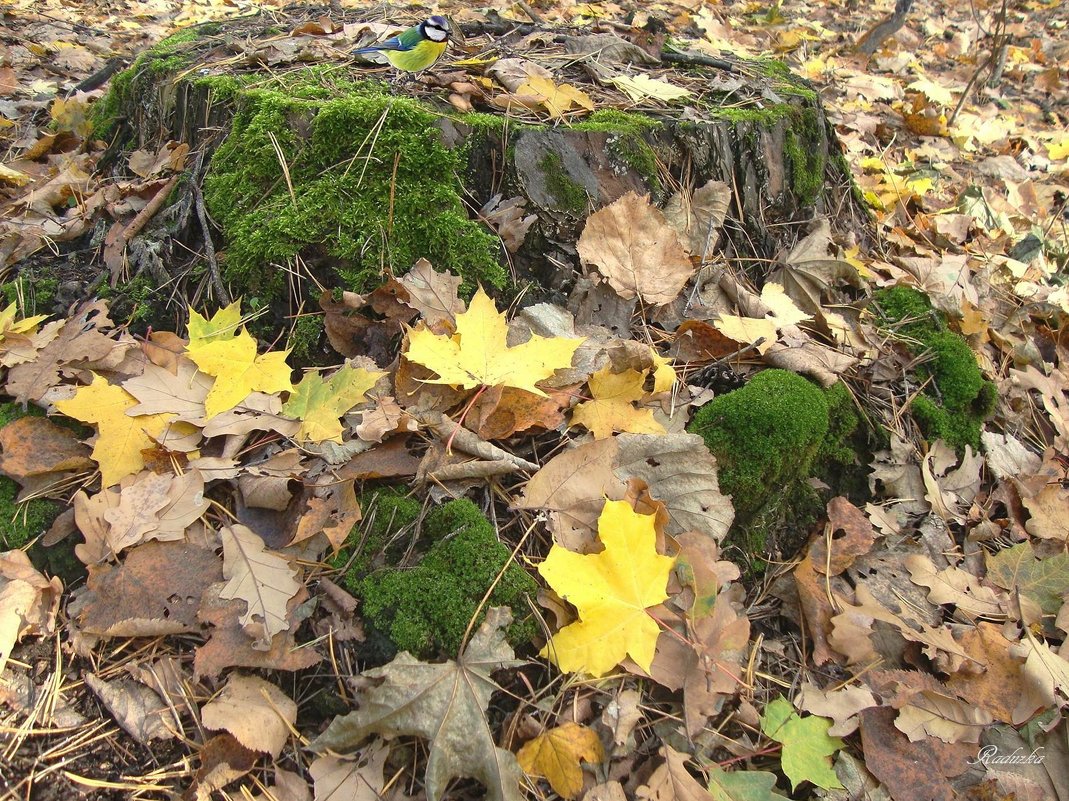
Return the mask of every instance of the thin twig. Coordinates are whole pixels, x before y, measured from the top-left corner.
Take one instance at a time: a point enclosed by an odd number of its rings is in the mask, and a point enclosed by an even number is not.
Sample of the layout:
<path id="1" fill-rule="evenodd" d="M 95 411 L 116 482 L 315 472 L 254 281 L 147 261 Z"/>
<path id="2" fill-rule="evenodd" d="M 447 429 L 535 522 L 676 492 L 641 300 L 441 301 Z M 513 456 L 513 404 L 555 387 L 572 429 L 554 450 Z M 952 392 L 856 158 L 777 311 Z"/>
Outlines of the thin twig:
<path id="1" fill-rule="evenodd" d="M 227 289 L 222 280 L 217 259 L 206 209 L 201 188 L 195 179 L 192 184 L 196 214 L 202 230 L 205 254 L 212 282 L 220 301 L 224 305 L 230 304 L 231 298 Z"/>
<path id="2" fill-rule="evenodd" d="M 285 155 L 274 133 L 268 130 L 268 136 L 276 154 L 277 159 L 280 165 L 288 190 L 293 208 L 297 210 L 297 202 L 288 164 L 286 160 Z"/>
<path id="3" fill-rule="evenodd" d="M 705 66 L 723 70 L 730 73 L 735 73 L 739 71 L 736 65 L 729 61 L 722 59 L 701 54 L 676 51 L 666 49 L 661 52 L 661 60 L 670 63 L 698 66 Z"/>
<path id="4" fill-rule="evenodd" d="M 1005 27 L 1007 7 L 1007 2 L 1004 0 L 996 22 L 996 27 L 992 35 L 993 40 L 991 52 L 981 65 L 976 69 L 970 78 L 954 110 L 946 122 L 948 128 L 953 126 L 958 115 L 962 109 L 979 77 L 983 72 L 994 65 L 999 57 L 999 53 L 1005 43 Z"/>

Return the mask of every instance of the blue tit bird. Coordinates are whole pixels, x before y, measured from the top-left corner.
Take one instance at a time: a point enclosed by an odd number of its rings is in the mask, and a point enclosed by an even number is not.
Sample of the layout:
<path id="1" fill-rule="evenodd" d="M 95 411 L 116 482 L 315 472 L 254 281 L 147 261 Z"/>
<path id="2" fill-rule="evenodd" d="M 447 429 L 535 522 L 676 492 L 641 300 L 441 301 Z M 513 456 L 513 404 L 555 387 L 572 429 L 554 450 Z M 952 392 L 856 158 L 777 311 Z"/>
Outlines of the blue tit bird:
<path id="1" fill-rule="evenodd" d="M 443 16 L 435 15 L 417 25 L 383 42 L 354 50 L 353 55 L 365 55 L 379 52 L 395 67 L 406 72 L 419 72 L 433 65 L 445 51 L 450 30 L 448 21 Z"/>

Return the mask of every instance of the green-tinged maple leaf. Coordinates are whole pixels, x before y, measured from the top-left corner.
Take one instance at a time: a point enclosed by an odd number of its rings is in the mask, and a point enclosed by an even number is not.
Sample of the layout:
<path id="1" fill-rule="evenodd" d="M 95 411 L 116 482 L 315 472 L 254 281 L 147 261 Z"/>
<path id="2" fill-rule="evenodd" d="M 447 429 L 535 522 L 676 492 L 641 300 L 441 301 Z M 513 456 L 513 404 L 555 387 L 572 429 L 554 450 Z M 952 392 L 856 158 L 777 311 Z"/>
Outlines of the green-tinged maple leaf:
<path id="1" fill-rule="evenodd" d="M 1063 603 L 1063 598 L 1069 590 L 1069 554 L 1062 552 L 1043 559 L 1038 559 L 1030 542 L 1025 542 L 1018 545 L 1004 549 L 993 555 L 986 554 L 987 580 L 1011 592 L 1019 591 L 1022 596 L 1035 603 L 1044 615 L 1056 615 Z"/>
<path id="2" fill-rule="evenodd" d="M 545 393 L 535 384 L 552 376 L 556 370 L 569 367 L 574 353 L 584 340 L 534 335 L 526 342 L 511 348 L 507 344 L 508 329 L 503 314 L 497 312 L 492 300 L 480 289 L 473 298 L 467 311 L 456 316 L 456 329 L 453 335 L 436 335 L 424 326 L 412 330 L 409 335 L 409 345 L 405 355 L 411 361 L 433 370 L 440 377 L 429 381 L 469 389 L 481 386 L 511 386 L 545 397 Z"/>
<path id="3" fill-rule="evenodd" d="M 101 376 L 94 374 L 91 385 L 79 387 L 72 398 L 55 402 L 55 407 L 64 415 L 97 426 L 97 434 L 91 457 L 101 467 L 102 487 L 112 486 L 125 477 L 139 472 L 145 466 L 142 451 L 155 447 L 154 439 L 162 434 L 174 414 L 129 415 L 128 411 L 138 404 L 138 400 L 120 387 L 112 385 Z"/>
<path id="4" fill-rule="evenodd" d="M 708 789 L 714 801 L 786 801 L 785 797 L 775 792 L 776 777 L 773 773 L 762 771 L 725 771 L 715 763 L 708 767 L 709 784 Z"/>
<path id="5" fill-rule="evenodd" d="M 833 721 L 822 717 L 814 716 L 800 717 L 789 701 L 781 697 L 774 700 L 767 705 L 762 720 L 762 732 L 771 739 L 782 744 L 781 763 L 784 772 L 792 784 L 792 791 L 803 781 L 809 781 L 823 789 L 843 789 L 832 767 L 831 756 L 844 746 L 841 739 L 826 734 Z"/>
<path id="6" fill-rule="evenodd" d="M 625 501 L 607 501 L 598 521 L 599 536 L 605 550 L 594 554 L 578 554 L 555 544 L 538 571 L 559 595 L 577 608 L 580 620 L 561 629 L 543 649 L 541 655 L 549 657 L 563 672 L 586 672 L 596 677 L 606 674 L 628 655 L 645 671 L 650 669 L 660 628 L 646 610 L 667 599 L 667 580 L 675 559 L 657 554 L 654 516 L 637 514 Z"/>
<path id="7" fill-rule="evenodd" d="M 205 400 L 206 419 L 209 419 L 238 405 L 254 391 L 258 391 L 270 394 L 293 390 L 290 379 L 291 369 L 286 362 L 288 351 L 267 353 L 257 356 L 256 342 L 245 330 L 238 335 L 228 339 L 224 338 L 187 346 L 187 355 L 202 371 L 216 378 Z"/>
<path id="8" fill-rule="evenodd" d="M 386 666 L 365 671 L 362 676 L 383 681 L 364 690 L 357 711 L 336 718 L 311 747 L 318 752 L 329 750 L 339 754 L 353 753 L 371 733 L 388 737 L 416 734 L 429 740 L 429 755 L 426 771 L 426 792 L 430 801 L 439 801 L 449 782 L 457 776 L 473 777 L 483 783 L 489 801 L 522 801 L 519 785 L 522 774 L 514 754 L 498 747 L 485 713 L 493 693 L 500 688 L 489 676 L 494 671 L 522 664 L 505 641 L 504 629 L 512 620 L 508 608 L 493 608 L 456 663 L 425 664 L 404 651 Z"/>
<path id="9" fill-rule="evenodd" d="M 341 443 L 343 429 L 338 419 L 362 400 L 364 395 L 386 373 L 370 371 L 346 365 L 338 370 L 328 379 L 324 379 L 316 372 L 307 373 L 295 388 L 282 408 L 282 414 L 301 420 L 302 424 L 296 436 L 297 440 L 317 442 L 330 440 Z"/>
<path id="10" fill-rule="evenodd" d="M 217 310 L 209 320 L 191 308 L 189 310 L 189 320 L 187 328 L 189 339 L 189 346 L 195 348 L 200 345 L 219 340 L 232 338 L 238 331 L 242 320 L 240 308 L 240 300 L 236 300 L 227 307 Z"/>

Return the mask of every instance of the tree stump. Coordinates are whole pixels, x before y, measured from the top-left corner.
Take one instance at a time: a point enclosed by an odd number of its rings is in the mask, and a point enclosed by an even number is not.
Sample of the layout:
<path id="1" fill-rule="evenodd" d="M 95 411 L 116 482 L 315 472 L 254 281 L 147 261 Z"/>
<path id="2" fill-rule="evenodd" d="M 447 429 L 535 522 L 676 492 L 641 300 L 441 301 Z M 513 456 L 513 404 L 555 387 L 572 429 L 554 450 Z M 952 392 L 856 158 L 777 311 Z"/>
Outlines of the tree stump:
<path id="1" fill-rule="evenodd" d="M 478 283 L 524 292 L 525 298 L 563 300 L 580 274 L 576 243 L 589 214 L 632 191 L 660 205 L 676 190 L 722 180 L 730 192 L 730 205 L 715 252 L 693 254 L 707 262 L 727 258 L 759 280 L 774 257 L 797 241 L 814 218 L 827 215 L 838 230 L 862 232 L 868 220 L 816 91 L 779 62 L 721 59 L 672 53 L 659 60 L 631 44 L 609 65 L 599 50 L 574 31 L 524 29 L 498 36 L 492 24 L 465 26 L 451 56 L 495 51 L 502 56 L 568 64 L 552 74 L 553 86 L 567 84 L 587 94 L 595 110 L 576 107 L 559 113 L 508 102 L 509 92 L 473 67 L 463 73 L 449 66 L 450 55 L 417 79 L 355 64 L 347 56 L 362 26 L 335 18 L 332 23 L 255 16 L 187 29 L 147 51 L 118 77 L 96 111 L 97 132 L 109 141 L 112 154 L 178 139 L 200 154 L 177 211 L 170 215 L 170 232 L 185 245 L 171 253 L 204 252 L 204 216 L 214 223 L 219 256 L 216 281 L 286 317 L 317 298 L 316 288 L 371 289 L 391 274 L 402 274 L 420 257 L 460 275 L 471 289 Z M 691 94 L 684 101 L 632 103 L 605 75 L 651 75 Z"/>

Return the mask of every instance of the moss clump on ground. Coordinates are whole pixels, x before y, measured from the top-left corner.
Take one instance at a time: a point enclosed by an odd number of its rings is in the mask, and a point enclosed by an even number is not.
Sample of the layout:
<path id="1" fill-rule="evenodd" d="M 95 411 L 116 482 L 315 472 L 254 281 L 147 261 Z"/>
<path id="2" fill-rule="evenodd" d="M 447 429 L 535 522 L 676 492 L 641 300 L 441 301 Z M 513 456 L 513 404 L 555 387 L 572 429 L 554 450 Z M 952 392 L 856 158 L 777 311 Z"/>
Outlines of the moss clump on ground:
<path id="1" fill-rule="evenodd" d="M 789 371 L 775 369 L 759 372 L 745 386 L 717 397 L 699 410 L 687 429 L 701 436 L 718 461 L 718 478 L 721 490 L 730 495 L 737 514 L 727 542 L 739 548 L 753 575 L 763 572 L 765 554 L 774 550 L 789 556 L 804 542 L 810 525 L 823 513 L 823 502 L 808 481 L 813 474 L 828 478 L 835 488 L 857 497 L 867 489 L 863 471 L 856 470 L 858 449 L 868 437 L 849 391 L 841 382 L 826 390 Z M 857 488 L 841 478 L 861 475 Z"/>
<path id="2" fill-rule="evenodd" d="M 844 382 L 840 381 L 824 391 L 825 400 L 828 405 L 828 429 L 819 451 L 817 462 L 822 463 L 832 462 L 844 464 L 852 463 L 856 456 L 856 451 L 852 443 L 862 422 L 849 389 Z"/>
<path id="3" fill-rule="evenodd" d="M 743 520 L 750 518 L 763 507 L 770 496 L 781 492 L 793 482 L 807 477 L 828 432 L 828 403 L 823 392 L 808 380 L 792 372 L 776 369 L 761 371 L 742 388 L 717 397 L 698 411 L 687 429 L 701 436 L 718 461 L 718 476 L 721 489 L 732 496 L 736 514 Z"/>
<path id="4" fill-rule="evenodd" d="M 378 560 L 392 557 L 400 560 L 405 548 L 390 548 L 393 542 L 404 530 L 418 521 L 423 507 L 418 501 L 408 496 L 403 488 L 386 487 L 363 494 L 359 500 L 365 521 L 360 531 L 350 536 L 350 540 L 331 562 L 334 567 L 345 570 L 344 582 L 351 592 L 359 594 L 362 582 Z"/>
<path id="5" fill-rule="evenodd" d="M 468 218 L 462 198 L 463 153 L 444 147 L 433 111 L 416 101 L 390 95 L 388 87 L 370 82 L 351 82 L 332 77 L 329 87 L 318 82 L 316 70 L 309 70 L 302 79 L 273 89 L 246 89 L 237 96 L 237 111 L 230 133 L 213 158 L 204 185 L 204 198 L 213 217 L 221 224 L 227 240 L 224 279 L 269 298 L 285 292 L 286 272 L 271 265 L 285 265 L 301 253 L 328 257 L 343 285 L 359 291 L 378 285 L 385 274 L 405 272 L 420 257 L 462 276 L 470 289 L 479 283 L 502 287 L 507 277 L 497 258 L 498 242 L 482 225 Z"/>
<path id="6" fill-rule="evenodd" d="M 8 477 L 0 477 L 0 546 L 0 550 L 9 550 L 21 548 L 32 539 L 45 533 L 62 510 L 62 506 L 57 502 L 46 499 L 35 499 L 22 503 L 15 503 L 20 487 Z"/>
<path id="7" fill-rule="evenodd" d="M 318 346 L 324 331 L 324 322 L 321 315 L 306 315 L 297 318 L 292 327 L 285 348 L 290 351 L 294 364 L 312 364 L 316 362 Z"/>
<path id="8" fill-rule="evenodd" d="M 420 658 L 456 654 L 480 602 L 508 561 L 511 551 L 498 540 L 494 527 L 472 502 L 465 500 L 452 501 L 430 511 L 421 524 L 421 540 L 430 543 L 420 562 L 413 568 L 373 568 L 375 552 L 388 545 L 399 530 L 416 522 L 421 505 L 390 490 L 377 496 L 374 518 L 346 574 L 345 584 L 362 603 L 361 611 L 372 640 L 376 634 L 385 635 L 397 651 L 407 651 Z M 534 619 L 526 612 L 525 596 L 533 596 L 539 587 L 532 577 L 516 563 L 508 566 L 476 621 L 477 626 L 488 606 L 511 606 L 518 620 L 508 629 L 508 640 L 516 645 L 530 640 L 537 632 Z"/>
<path id="9" fill-rule="evenodd" d="M 14 303 L 18 304 L 20 316 L 25 317 L 41 314 L 49 314 L 55 300 L 59 284 L 58 279 L 40 277 L 28 271 L 20 273 L 14 280 L 3 283 L 0 287 L 4 301 L 4 307 Z"/>
<path id="10" fill-rule="evenodd" d="M 873 299 L 879 326 L 899 337 L 913 355 L 926 357 L 916 369 L 919 382 L 927 382 L 923 393 L 914 397 L 909 410 L 928 441 L 942 439 L 961 453 L 967 444 L 975 451 L 979 449 L 982 423 L 993 413 L 997 398 L 997 389 L 991 381 L 984 379 L 975 357 L 964 338 L 948 329 L 944 316 L 935 310 L 924 293 L 907 286 L 898 286 L 876 292 Z"/>
<path id="11" fill-rule="evenodd" d="M 153 279 L 146 275 L 139 275 L 113 289 L 104 283 L 98 292 L 98 296 L 109 301 L 109 313 L 113 319 L 129 325 L 141 323 L 140 329 L 144 329 L 145 325 L 151 318 L 155 309 L 158 309 L 161 290 Z"/>

